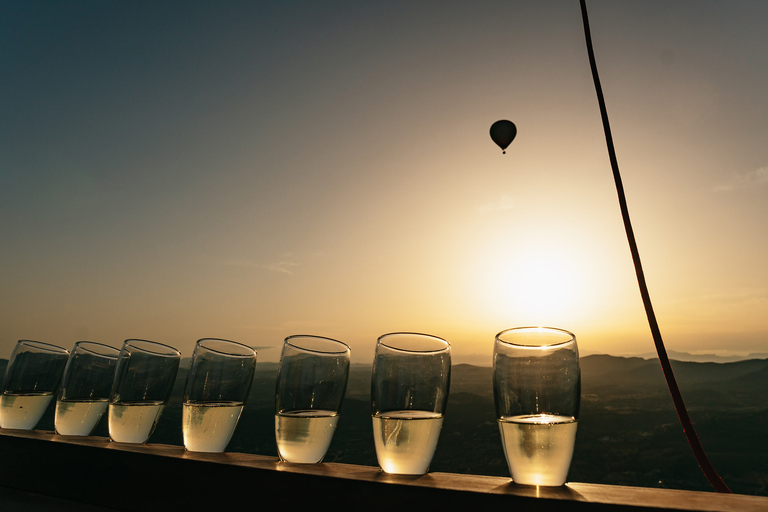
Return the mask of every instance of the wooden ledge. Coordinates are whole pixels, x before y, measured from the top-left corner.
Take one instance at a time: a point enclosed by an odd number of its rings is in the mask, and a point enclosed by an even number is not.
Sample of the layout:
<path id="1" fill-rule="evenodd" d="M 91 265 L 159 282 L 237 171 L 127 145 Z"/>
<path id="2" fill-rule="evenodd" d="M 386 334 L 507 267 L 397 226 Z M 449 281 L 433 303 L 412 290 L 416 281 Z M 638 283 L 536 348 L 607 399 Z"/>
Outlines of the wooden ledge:
<path id="1" fill-rule="evenodd" d="M 156 444 L 132 445 L 113 443 L 104 438 L 82 438 L 59 436 L 50 432 L 0 430 L 0 486 L 112 509 L 131 511 L 172 510 L 187 507 L 194 510 L 238 505 L 244 501 L 251 507 L 267 506 L 275 496 L 284 504 L 313 506 L 326 502 L 339 509 L 388 510 L 429 510 L 445 506 L 473 509 L 497 506 L 529 511 L 665 511 L 764 512 L 768 510 L 768 497 L 575 483 L 553 488 L 514 485 L 506 478 L 432 472 L 419 477 L 388 475 L 373 467 L 331 463 L 304 465 L 282 463 L 275 457 L 236 453 L 206 454 L 186 452 L 182 447 Z"/>

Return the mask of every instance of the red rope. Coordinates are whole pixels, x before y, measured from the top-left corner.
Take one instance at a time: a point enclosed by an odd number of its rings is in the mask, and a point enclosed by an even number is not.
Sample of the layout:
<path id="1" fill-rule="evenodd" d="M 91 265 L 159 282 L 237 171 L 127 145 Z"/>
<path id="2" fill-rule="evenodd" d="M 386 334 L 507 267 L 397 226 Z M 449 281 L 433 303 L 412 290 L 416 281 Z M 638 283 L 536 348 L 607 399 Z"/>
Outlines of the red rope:
<path id="1" fill-rule="evenodd" d="M 639 286 L 642 299 L 664 376 L 671 394 L 674 405 L 688 442 L 701 469 L 709 482 L 717 492 L 727 493 L 731 492 L 714 468 L 707 456 L 696 433 L 687 411 L 673 372 L 661 335 L 653 308 L 643 272 L 638 249 L 631 224 L 625 196 L 610 129 L 608 117 L 593 50 L 585 0 L 580 0 L 581 9 L 588 55 L 600 109 L 610 161 L 616 185 L 621 211 Z"/>

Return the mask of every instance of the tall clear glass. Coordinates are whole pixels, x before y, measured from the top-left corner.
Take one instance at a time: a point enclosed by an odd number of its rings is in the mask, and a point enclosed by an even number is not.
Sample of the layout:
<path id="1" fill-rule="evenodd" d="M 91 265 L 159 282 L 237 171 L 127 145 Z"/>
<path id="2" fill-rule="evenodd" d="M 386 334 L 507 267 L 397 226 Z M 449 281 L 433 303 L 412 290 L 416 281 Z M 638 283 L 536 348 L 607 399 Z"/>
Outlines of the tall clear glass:
<path id="1" fill-rule="evenodd" d="M 190 363 L 190 369 L 186 380 L 182 419 L 182 430 L 185 449 L 195 452 L 223 452 L 231 439 L 250 391 L 254 374 L 257 357 L 256 351 L 245 345 L 227 340 L 208 338 L 197 341 Z"/>
<path id="2" fill-rule="evenodd" d="M 350 362 L 350 348 L 338 340 L 317 336 L 299 335 L 285 338 L 276 383 L 276 396 L 275 433 L 279 457 L 283 461 L 297 463 L 320 463 L 325 456 L 332 440 L 339 418 L 339 413 L 347 386 Z"/>
<path id="3" fill-rule="evenodd" d="M 55 415 L 55 431 L 61 435 L 84 436 L 90 435 L 102 417 L 107 408 L 116 366 L 120 350 L 97 342 L 81 341 L 75 344 L 67 362 L 56 404 Z"/>
<path id="4" fill-rule="evenodd" d="M 113 442 L 141 444 L 146 442 L 154 430 L 172 391 L 180 361 L 180 353 L 175 348 L 155 342 L 143 340 L 126 340 L 123 345 L 119 355 L 109 403 L 108 424 L 110 437 Z"/>
<path id="5" fill-rule="evenodd" d="M 493 376 L 496 411 L 503 445 L 511 476 L 514 482 L 526 485 L 559 486 L 565 483 L 573 454 L 580 406 L 580 371 L 578 350 L 575 336 L 570 332 L 560 329 L 541 327 L 524 327 L 502 331 L 496 336 L 494 352 Z"/>
<path id="6" fill-rule="evenodd" d="M 0 428 L 31 430 L 36 426 L 56 394 L 70 352 L 61 347 L 41 342 L 29 340 L 19 340 L 16 345 L 9 359 L 4 377 L 2 392 L 0 396 Z"/>
<path id="7" fill-rule="evenodd" d="M 374 440 L 379 465 L 385 473 L 416 475 L 425 474 L 428 470 L 435 452 L 441 429 L 449 392 L 451 364 L 450 344 L 443 339 L 430 335 L 414 333 L 390 333 L 380 337 L 377 343 L 372 373 L 372 413 Z"/>

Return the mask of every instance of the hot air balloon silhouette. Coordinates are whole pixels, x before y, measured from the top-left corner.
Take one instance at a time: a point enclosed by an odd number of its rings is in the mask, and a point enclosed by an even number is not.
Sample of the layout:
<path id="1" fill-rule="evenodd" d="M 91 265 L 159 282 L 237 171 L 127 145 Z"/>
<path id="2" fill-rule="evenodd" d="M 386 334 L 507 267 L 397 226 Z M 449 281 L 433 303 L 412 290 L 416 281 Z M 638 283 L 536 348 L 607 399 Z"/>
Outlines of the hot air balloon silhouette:
<path id="1" fill-rule="evenodd" d="M 502 150 L 503 154 L 505 154 L 505 150 L 513 140 L 515 138 L 517 131 L 516 126 L 511 121 L 505 120 L 500 120 L 494 123 L 493 123 L 490 129 L 490 135 L 492 139 Z"/>

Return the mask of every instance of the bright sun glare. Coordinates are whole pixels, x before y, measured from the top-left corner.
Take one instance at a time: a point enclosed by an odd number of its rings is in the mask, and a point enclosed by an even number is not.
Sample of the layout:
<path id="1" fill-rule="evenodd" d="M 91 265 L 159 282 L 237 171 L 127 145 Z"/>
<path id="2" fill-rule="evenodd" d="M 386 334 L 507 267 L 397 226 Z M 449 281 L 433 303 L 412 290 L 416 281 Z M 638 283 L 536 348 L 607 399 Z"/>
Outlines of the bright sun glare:
<path id="1" fill-rule="evenodd" d="M 509 307 L 523 315 L 535 318 L 544 318 L 563 315 L 576 305 L 579 294 L 579 285 L 576 271 L 564 251 L 537 250 L 520 256 L 515 264 L 510 266 L 499 274 L 502 299 Z"/>
<path id="2" fill-rule="evenodd" d="M 527 325 L 563 326 L 582 319 L 590 299 L 589 268 L 567 245 L 542 243 L 518 247 L 488 255 L 482 267 L 482 292 L 487 312 L 496 317 L 510 318 Z"/>

